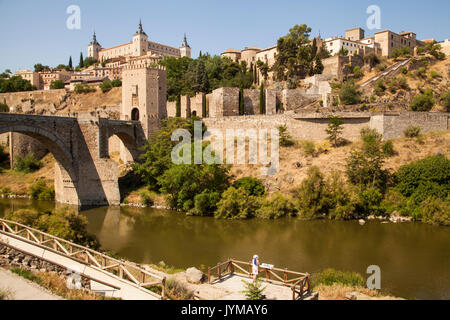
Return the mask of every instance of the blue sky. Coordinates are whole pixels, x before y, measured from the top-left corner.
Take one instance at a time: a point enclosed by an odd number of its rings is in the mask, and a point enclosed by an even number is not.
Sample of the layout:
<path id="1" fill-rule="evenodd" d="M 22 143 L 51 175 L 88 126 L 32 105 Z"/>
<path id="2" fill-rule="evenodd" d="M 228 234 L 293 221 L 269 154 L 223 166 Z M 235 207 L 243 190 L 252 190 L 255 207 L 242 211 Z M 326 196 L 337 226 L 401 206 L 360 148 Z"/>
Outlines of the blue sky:
<path id="1" fill-rule="evenodd" d="M 87 56 L 87 46 L 95 29 L 98 40 L 104 48 L 131 41 L 132 34 L 136 31 L 140 17 L 145 30 L 151 40 L 178 47 L 182 43 L 183 33 L 187 33 L 189 43 L 193 49 L 193 57 L 197 56 L 200 51 L 218 55 L 227 48 L 240 48 L 253 45 L 261 47 L 271 46 L 295 24 L 306 24 L 313 28 L 312 35 L 317 35 L 320 29 L 322 37 L 338 36 L 345 34 L 345 29 L 360 26 L 366 30 L 366 35 L 371 35 L 374 31 L 367 30 L 366 23 L 368 16 L 366 10 L 369 5 L 378 5 L 381 9 L 381 29 L 389 29 L 396 32 L 405 31 L 415 31 L 419 39 L 435 38 L 440 41 L 450 37 L 450 0 L 413 1 L 409 0 L 345 0 L 290 0 L 260 1 L 174 0 L 153 1 L 135 0 L 118 1 L 110 0 L 0 0 L 0 72 L 9 67 L 13 72 L 23 68 L 31 68 L 38 62 L 52 66 L 62 63 L 67 64 L 70 55 L 73 59 L 74 64 L 78 63 L 80 52 Z M 81 30 L 69 30 L 66 26 L 66 21 L 69 16 L 65 11 L 69 5 L 78 5 L 81 10 Z"/>

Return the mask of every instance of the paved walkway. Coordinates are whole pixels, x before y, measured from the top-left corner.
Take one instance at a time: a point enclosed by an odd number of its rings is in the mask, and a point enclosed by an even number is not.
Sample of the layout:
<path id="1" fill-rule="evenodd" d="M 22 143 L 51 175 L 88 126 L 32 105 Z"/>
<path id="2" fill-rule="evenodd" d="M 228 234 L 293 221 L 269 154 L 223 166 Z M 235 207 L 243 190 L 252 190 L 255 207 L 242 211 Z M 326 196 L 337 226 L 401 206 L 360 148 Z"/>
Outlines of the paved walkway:
<path id="1" fill-rule="evenodd" d="M 218 288 L 226 290 L 230 293 L 220 298 L 222 300 L 245 300 L 245 294 L 241 292 L 247 289 L 245 287 L 243 281 L 248 282 L 252 282 L 252 279 L 251 279 L 237 275 L 232 275 L 225 278 L 218 282 L 213 283 L 212 286 Z M 291 287 L 288 287 L 280 285 L 271 284 L 263 281 L 261 286 L 266 288 L 263 293 L 266 297 L 267 300 L 292 300 L 292 292 Z"/>
<path id="2" fill-rule="evenodd" d="M 46 290 L 34 283 L 8 271 L 0 268 L 0 289 L 7 289 L 11 292 L 13 300 L 64 300 L 60 297 L 50 293 Z"/>

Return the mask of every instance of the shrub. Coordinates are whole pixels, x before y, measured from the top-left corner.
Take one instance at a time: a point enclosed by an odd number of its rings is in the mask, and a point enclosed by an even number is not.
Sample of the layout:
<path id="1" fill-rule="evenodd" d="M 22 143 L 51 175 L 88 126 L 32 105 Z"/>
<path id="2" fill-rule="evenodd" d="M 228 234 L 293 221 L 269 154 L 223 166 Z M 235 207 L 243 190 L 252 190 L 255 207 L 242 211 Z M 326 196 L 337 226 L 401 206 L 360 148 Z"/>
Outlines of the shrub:
<path id="1" fill-rule="evenodd" d="M 143 205 L 147 207 L 150 207 L 154 205 L 154 202 L 149 191 L 148 190 L 144 190 L 139 193 L 140 198 L 140 202 L 142 206 Z"/>
<path id="2" fill-rule="evenodd" d="M 241 188 L 242 189 L 246 191 L 248 195 L 253 196 L 261 196 L 265 194 L 265 189 L 261 180 L 257 178 L 249 177 L 244 177 L 237 180 L 233 183 L 233 187 L 237 189 Z"/>
<path id="3" fill-rule="evenodd" d="M 303 144 L 303 148 L 305 155 L 310 156 L 315 156 L 316 154 L 316 148 L 314 142 L 308 141 Z"/>
<path id="4" fill-rule="evenodd" d="M 106 81 L 108 80 L 104 81 L 99 85 L 99 86 L 102 92 L 104 93 L 109 92 L 112 88 L 113 87 L 111 83 L 111 81 Z"/>
<path id="5" fill-rule="evenodd" d="M 87 218 L 73 211 L 68 208 L 64 207 L 51 212 L 40 212 L 33 210 L 23 209 L 7 214 L 6 219 L 18 222 L 42 231 L 78 244 L 90 247 L 94 249 L 99 249 L 99 243 L 95 236 L 89 235 L 87 232 Z"/>
<path id="6" fill-rule="evenodd" d="M 8 105 L 4 103 L 0 103 L 0 112 L 3 113 L 8 113 L 10 110 Z"/>
<path id="7" fill-rule="evenodd" d="M 420 207 L 423 222 L 431 224 L 436 225 L 450 226 L 450 199 L 444 200 L 434 197 L 430 197 L 422 203 Z"/>
<path id="8" fill-rule="evenodd" d="M 111 85 L 114 87 L 121 87 L 122 85 L 122 81 L 119 79 L 115 79 L 111 81 Z"/>
<path id="9" fill-rule="evenodd" d="M 50 87 L 52 89 L 64 89 L 65 87 L 64 82 L 63 82 L 60 80 L 56 80 L 51 82 Z"/>
<path id="10" fill-rule="evenodd" d="M 421 131 L 421 127 L 415 126 L 408 126 L 404 131 L 405 138 L 406 137 L 411 138 L 418 137 L 420 135 Z"/>
<path id="11" fill-rule="evenodd" d="M 330 208 L 328 216 L 331 219 L 343 220 L 353 218 L 356 210 L 356 206 L 358 202 L 357 195 L 353 191 L 343 180 L 339 172 L 333 171 L 329 180 L 327 184 L 328 192 L 327 196 L 329 197 L 328 204 Z"/>
<path id="12" fill-rule="evenodd" d="M 318 273 L 312 274 L 311 279 L 312 286 L 316 287 L 320 285 L 330 286 L 334 284 L 339 284 L 347 286 L 351 286 L 355 287 L 364 285 L 364 280 L 362 276 L 358 273 L 354 272 L 346 272 L 340 271 L 330 268 Z"/>
<path id="13" fill-rule="evenodd" d="M 362 211 L 363 215 L 368 215 L 373 214 L 378 215 L 380 211 L 380 207 L 379 206 L 381 202 L 383 199 L 383 194 L 376 188 L 371 187 L 361 191 L 360 196 L 360 200 L 361 200 L 360 204 Z"/>
<path id="14" fill-rule="evenodd" d="M 256 212 L 260 205 L 258 197 L 248 195 L 246 191 L 242 189 L 238 189 L 231 187 L 222 194 L 222 198 L 217 205 L 217 209 L 214 214 L 215 218 L 226 219 L 245 219 L 254 217 Z"/>
<path id="15" fill-rule="evenodd" d="M 387 140 L 382 146 L 383 153 L 388 157 L 391 157 L 395 155 L 396 153 L 395 148 L 394 150 L 394 145 L 392 141 L 393 140 Z"/>
<path id="16" fill-rule="evenodd" d="M 14 268 L 10 269 L 11 272 L 18 275 L 19 276 L 36 283 L 40 284 L 41 280 L 40 278 L 30 271 L 25 269 L 19 268 Z"/>
<path id="17" fill-rule="evenodd" d="M 255 283 L 242 280 L 243 283 L 246 290 L 241 291 L 245 294 L 246 300 L 265 300 L 267 296 L 263 295 L 264 290 L 265 291 L 266 287 L 262 288 L 261 281 L 260 279 L 257 279 Z"/>
<path id="18" fill-rule="evenodd" d="M 441 104 L 446 110 L 446 112 L 450 112 L 450 91 L 447 91 L 447 92 L 441 95 Z"/>
<path id="19" fill-rule="evenodd" d="M 285 216 L 291 217 L 296 215 L 296 210 L 294 205 L 291 200 L 283 196 L 281 193 L 278 192 L 263 200 L 261 206 L 256 212 L 256 216 L 260 218 L 269 219 L 277 219 L 283 217 L 287 217 Z"/>
<path id="20" fill-rule="evenodd" d="M 427 71 L 425 67 L 422 67 L 418 69 L 416 73 L 416 77 L 417 76 L 420 78 L 426 78 L 426 71 Z"/>
<path id="21" fill-rule="evenodd" d="M 358 79 L 363 77 L 364 76 L 364 72 L 359 66 L 355 66 L 353 70 L 353 73 L 354 77 Z"/>
<path id="22" fill-rule="evenodd" d="M 403 166 L 395 173 L 394 178 L 395 187 L 404 197 L 412 197 L 418 204 L 421 198 L 423 200 L 432 196 L 440 197 L 442 199 L 446 199 L 450 189 L 450 160 L 442 155 L 439 156 L 431 156 L 426 158 Z"/>
<path id="23" fill-rule="evenodd" d="M 411 110 L 414 111 L 418 111 L 425 112 L 429 111 L 433 108 L 434 104 L 434 100 L 432 92 L 428 89 L 425 93 L 417 95 L 414 97 L 411 103 Z"/>
<path id="24" fill-rule="evenodd" d="M 285 125 L 278 127 L 279 133 L 279 142 L 281 146 L 285 147 L 289 147 L 294 145 L 295 144 L 290 135 L 288 134 L 286 125 Z"/>
<path id="25" fill-rule="evenodd" d="M 38 170 L 42 167 L 42 162 L 38 160 L 33 156 L 35 155 L 31 153 L 29 154 L 28 154 L 24 157 L 16 156 L 15 158 L 14 169 L 17 171 L 26 173 L 30 173 L 34 172 Z"/>
<path id="26" fill-rule="evenodd" d="M 408 69 L 406 67 L 402 67 L 401 71 L 403 75 L 404 73 L 404 75 L 408 74 Z"/>
<path id="27" fill-rule="evenodd" d="M 381 78 L 377 80 L 374 86 L 374 90 L 377 95 L 381 95 L 386 89 L 386 87 L 383 78 L 382 80 Z"/>
<path id="28" fill-rule="evenodd" d="M 430 76 L 432 79 L 436 79 L 436 78 L 440 77 L 440 75 L 437 71 L 433 70 L 430 71 Z"/>
<path id="29" fill-rule="evenodd" d="M 409 47 L 405 46 L 402 46 L 404 47 L 394 49 L 391 54 L 391 57 L 396 58 L 409 55 L 411 54 L 411 49 Z"/>
<path id="30" fill-rule="evenodd" d="M 186 287 L 186 285 L 185 285 L 174 278 L 168 278 L 166 281 L 166 292 L 169 297 L 174 300 L 193 300 L 194 298 L 194 292 Z"/>
<path id="31" fill-rule="evenodd" d="M 194 197 L 194 208 L 189 211 L 188 215 L 202 216 L 206 216 L 213 215 L 217 208 L 217 204 L 220 200 L 221 196 L 219 192 L 213 192 L 206 190 L 199 194 Z"/>
<path id="32" fill-rule="evenodd" d="M 339 95 L 341 103 L 344 105 L 350 105 L 359 104 L 361 100 L 361 93 L 362 92 L 358 91 L 359 86 L 358 86 L 352 81 L 348 81 L 343 84 L 342 85 L 339 91 Z"/>
<path id="33" fill-rule="evenodd" d="M 54 186 L 47 187 L 47 186 L 44 180 L 37 180 L 30 188 L 30 193 L 32 200 L 49 201 L 54 200 L 55 196 Z"/>
<path id="34" fill-rule="evenodd" d="M 74 88 L 74 92 L 78 94 L 84 93 L 95 92 L 96 90 L 96 88 L 88 85 L 78 84 L 76 84 Z"/>
<path id="35" fill-rule="evenodd" d="M 2 145 L 0 145 L 0 168 L 1 166 L 1 165 L 5 163 L 9 158 L 8 152 L 7 154 L 5 151 L 5 147 Z"/>
<path id="36" fill-rule="evenodd" d="M 298 188 L 293 191 L 295 201 L 301 217 L 306 218 L 313 218 L 317 216 L 328 212 L 328 195 L 326 182 L 323 175 L 318 167 L 313 166 L 308 169 L 306 178 L 302 182 Z"/>
<path id="37" fill-rule="evenodd" d="M 337 147 L 338 145 L 339 140 L 343 130 L 343 125 L 344 121 L 338 117 L 336 116 L 329 116 L 329 123 L 326 132 L 328 136 L 328 140 L 332 143 L 333 143 L 334 147 Z"/>

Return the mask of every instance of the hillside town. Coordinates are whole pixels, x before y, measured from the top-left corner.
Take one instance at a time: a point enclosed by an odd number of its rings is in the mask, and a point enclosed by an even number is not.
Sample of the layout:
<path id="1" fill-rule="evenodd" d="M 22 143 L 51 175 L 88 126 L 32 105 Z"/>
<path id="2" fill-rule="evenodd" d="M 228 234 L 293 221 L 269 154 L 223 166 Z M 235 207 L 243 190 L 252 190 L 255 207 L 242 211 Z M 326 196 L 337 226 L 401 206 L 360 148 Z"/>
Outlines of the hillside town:
<path id="1" fill-rule="evenodd" d="M 196 34 L 180 34 L 181 45 L 169 45 L 145 28 L 145 19 L 139 19 L 135 33 L 130 29 L 129 42 L 118 41 L 106 49 L 98 29 L 83 45 L 79 60 L 68 55 L 68 63 L 51 67 L 36 61 L 33 70 L 5 71 L 0 74 L 0 300 L 259 300 L 292 300 L 297 304 L 312 300 L 368 300 L 449 299 L 450 287 L 446 255 L 450 239 L 450 40 L 418 39 L 419 31 L 368 30 L 354 24 L 325 38 L 306 24 L 295 24 L 268 47 L 258 47 L 250 38 L 245 47 L 235 50 L 235 43 L 227 43 L 223 52 L 210 53 L 192 46 Z M 418 265 L 406 271 L 413 261 Z"/>

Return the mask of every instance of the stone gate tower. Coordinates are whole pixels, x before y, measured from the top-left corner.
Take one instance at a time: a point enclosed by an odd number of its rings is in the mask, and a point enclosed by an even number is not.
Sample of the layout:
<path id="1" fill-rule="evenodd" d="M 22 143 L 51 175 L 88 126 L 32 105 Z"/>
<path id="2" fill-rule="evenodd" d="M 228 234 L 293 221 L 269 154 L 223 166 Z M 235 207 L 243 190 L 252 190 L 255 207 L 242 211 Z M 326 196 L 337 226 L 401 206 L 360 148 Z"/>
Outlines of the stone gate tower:
<path id="1" fill-rule="evenodd" d="M 161 120 L 167 118 L 166 101 L 166 69 L 158 64 L 159 59 L 148 56 L 139 57 L 128 58 L 128 63 L 122 68 L 122 95 L 121 120 L 127 120 L 140 121 L 147 140 L 153 132 L 159 129 Z M 121 157 L 124 162 L 130 161 L 130 155 L 126 155 L 126 150 L 121 146 Z"/>
<path id="2" fill-rule="evenodd" d="M 101 49 L 102 49 L 100 44 L 98 42 L 96 37 L 96 33 L 94 32 L 92 41 L 91 42 L 88 47 L 88 57 L 95 58 L 93 59 L 99 60 L 99 53 Z"/>

